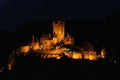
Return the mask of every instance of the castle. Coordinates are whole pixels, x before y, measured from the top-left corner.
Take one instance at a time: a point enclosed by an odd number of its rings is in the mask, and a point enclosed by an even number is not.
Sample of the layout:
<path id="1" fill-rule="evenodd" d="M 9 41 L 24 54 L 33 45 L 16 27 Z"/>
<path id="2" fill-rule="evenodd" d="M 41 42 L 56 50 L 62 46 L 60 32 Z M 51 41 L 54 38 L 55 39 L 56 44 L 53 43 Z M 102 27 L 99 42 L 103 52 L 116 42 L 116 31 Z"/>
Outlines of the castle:
<path id="1" fill-rule="evenodd" d="M 35 39 L 34 34 L 32 37 L 32 41 L 29 45 L 23 46 L 21 46 L 19 51 L 17 52 L 19 56 L 20 53 L 24 53 L 24 55 L 30 54 L 28 53 L 32 50 L 38 52 L 40 54 L 42 54 L 41 57 L 46 58 L 55 58 L 59 59 L 63 56 L 59 56 L 62 54 L 66 55 L 68 58 L 79 59 L 83 59 L 81 58 L 92 60 L 97 60 L 98 57 L 104 58 L 106 53 L 105 54 L 105 50 L 103 49 L 101 50 L 101 54 L 99 55 L 97 55 L 96 50 L 95 52 L 92 48 L 92 50 L 88 50 L 80 49 L 81 50 L 76 52 L 71 50 L 69 49 L 71 48 L 67 48 L 62 45 L 74 45 L 74 40 L 68 33 L 66 37 L 65 35 L 65 22 L 61 20 L 57 20 L 52 22 L 53 30 L 52 34 L 49 34 L 45 35 L 38 40 L 36 42 Z M 60 45 L 57 45 L 58 44 Z"/>
<path id="2" fill-rule="evenodd" d="M 71 48 L 65 47 L 65 45 L 70 45 L 68 46 L 74 45 L 74 41 L 73 37 L 71 37 L 68 33 L 66 37 L 65 35 L 65 22 L 61 20 L 56 20 L 58 21 L 54 21 L 52 22 L 53 30 L 52 34 L 43 35 L 39 40 L 35 40 L 34 34 L 32 37 L 32 42 L 27 45 L 23 46 L 22 46 L 16 51 L 17 55 L 21 55 L 19 54 L 23 53 L 25 57 L 27 55 L 32 51 L 33 51 L 38 54 L 41 58 L 50 58 L 61 59 L 64 55 L 71 59 L 75 59 L 79 60 L 80 59 L 93 60 L 93 61 L 98 59 L 101 58 L 105 58 L 106 53 L 104 48 L 102 48 L 100 54 L 96 54 L 98 53 L 92 49 L 87 50 L 83 48 L 79 48 L 79 51 L 72 50 Z M 10 58 L 10 62 L 8 64 L 10 65 L 8 65 L 10 68 L 11 61 L 11 59 L 13 63 L 13 61 L 10 56 L 9 60 Z"/>

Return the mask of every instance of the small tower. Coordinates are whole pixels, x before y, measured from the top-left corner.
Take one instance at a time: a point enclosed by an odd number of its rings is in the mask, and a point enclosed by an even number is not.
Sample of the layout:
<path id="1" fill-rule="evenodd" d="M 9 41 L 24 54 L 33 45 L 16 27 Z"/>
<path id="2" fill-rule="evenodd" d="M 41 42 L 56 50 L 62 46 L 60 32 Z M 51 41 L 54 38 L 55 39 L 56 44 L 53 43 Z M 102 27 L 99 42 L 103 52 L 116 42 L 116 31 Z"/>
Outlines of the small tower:
<path id="1" fill-rule="evenodd" d="M 105 58 L 106 53 L 105 48 L 102 48 L 101 51 L 101 58 Z"/>

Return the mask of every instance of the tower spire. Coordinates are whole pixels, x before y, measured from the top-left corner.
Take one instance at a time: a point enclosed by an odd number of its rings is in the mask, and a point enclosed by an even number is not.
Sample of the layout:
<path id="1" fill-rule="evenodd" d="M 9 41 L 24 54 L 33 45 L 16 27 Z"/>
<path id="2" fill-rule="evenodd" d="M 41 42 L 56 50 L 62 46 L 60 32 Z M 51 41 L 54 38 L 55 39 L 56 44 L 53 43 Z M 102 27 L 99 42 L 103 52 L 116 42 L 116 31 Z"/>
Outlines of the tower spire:
<path id="1" fill-rule="evenodd" d="M 34 34 L 32 37 L 32 42 L 35 42 L 34 38 Z"/>

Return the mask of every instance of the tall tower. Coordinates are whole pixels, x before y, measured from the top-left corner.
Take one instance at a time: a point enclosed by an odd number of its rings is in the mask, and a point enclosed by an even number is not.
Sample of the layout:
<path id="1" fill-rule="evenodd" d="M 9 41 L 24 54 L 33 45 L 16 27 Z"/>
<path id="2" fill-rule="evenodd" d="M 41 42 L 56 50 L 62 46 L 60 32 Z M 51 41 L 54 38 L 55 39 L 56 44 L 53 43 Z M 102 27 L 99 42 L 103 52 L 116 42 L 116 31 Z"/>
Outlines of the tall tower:
<path id="1" fill-rule="evenodd" d="M 53 37 L 56 37 L 57 38 L 57 42 L 61 42 L 59 41 L 64 40 L 65 32 L 65 23 L 62 21 L 58 19 L 55 21 L 54 20 L 52 24 L 53 26 Z"/>

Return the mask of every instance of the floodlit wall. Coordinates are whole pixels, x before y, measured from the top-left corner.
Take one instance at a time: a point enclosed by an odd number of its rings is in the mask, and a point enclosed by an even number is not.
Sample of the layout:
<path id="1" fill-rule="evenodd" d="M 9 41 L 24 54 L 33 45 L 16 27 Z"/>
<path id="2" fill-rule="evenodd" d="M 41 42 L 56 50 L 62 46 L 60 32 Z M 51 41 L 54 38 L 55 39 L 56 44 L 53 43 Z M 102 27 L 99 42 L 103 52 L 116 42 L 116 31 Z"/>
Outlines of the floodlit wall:
<path id="1" fill-rule="evenodd" d="M 82 59 L 82 54 L 80 53 L 75 52 L 75 54 L 74 52 L 72 58 L 75 59 Z"/>
<path id="2" fill-rule="evenodd" d="M 26 46 L 22 46 L 20 50 L 22 52 L 20 53 L 25 53 L 29 52 L 30 48 L 30 46 L 28 45 Z"/>

